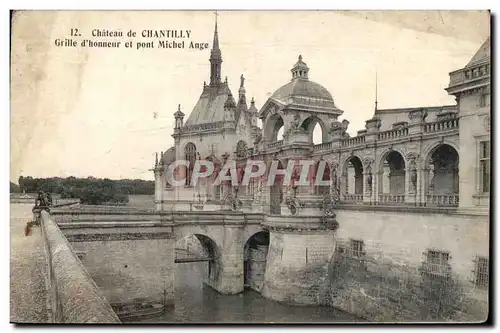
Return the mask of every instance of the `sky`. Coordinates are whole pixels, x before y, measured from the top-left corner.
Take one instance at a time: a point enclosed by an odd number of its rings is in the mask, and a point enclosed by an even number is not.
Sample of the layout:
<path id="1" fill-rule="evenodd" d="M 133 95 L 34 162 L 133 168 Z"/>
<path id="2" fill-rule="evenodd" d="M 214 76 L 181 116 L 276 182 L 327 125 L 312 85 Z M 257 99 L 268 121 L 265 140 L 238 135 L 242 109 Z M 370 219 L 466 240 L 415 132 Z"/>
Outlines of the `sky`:
<path id="1" fill-rule="evenodd" d="M 11 68 L 11 181 L 17 182 L 19 175 L 38 177 L 62 176 L 153 179 L 154 154 L 172 146 L 173 115 L 179 103 L 187 118 L 201 93 L 204 81 L 209 81 L 209 59 L 215 16 L 212 11 L 100 12 L 31 12 L 16 12 L 12 27 Z M 258 110 L 271 94 L 291 79 L 290 71 L 300 53 L 309 67 L 309 79 L 321 84 L 330 91 L 338 108 L 345 110 L 342 118 L 350 121 L 348 132 L 354 136 L 374 114 L 375 78 L 377 74 L 379 109 L 389 108 L 444 105 L 454 104 L 454 97 L 448 95 L 444 89 L 449 83 L 449 72 L 464 67 L 489 35 L 489 12 L 427 12 L 249 11 L 218 11 L 219 39 L 223 58 L 222 77 L 227 76 L 233 94 L 237 93 L 240 75 L 244 73 L 247 100 L 254 96 Z M 77 29 L 82 35 L 74 40 L 91 39 L 92 28 L 140 32 L 145 29 L 168 29 L 191 30 L 192 40 L 211 44 L 207 50 L 171 49 L 101 49 L 62 47 L 55 46 L 55 39 L 70 38 L 70 29 Z"/>

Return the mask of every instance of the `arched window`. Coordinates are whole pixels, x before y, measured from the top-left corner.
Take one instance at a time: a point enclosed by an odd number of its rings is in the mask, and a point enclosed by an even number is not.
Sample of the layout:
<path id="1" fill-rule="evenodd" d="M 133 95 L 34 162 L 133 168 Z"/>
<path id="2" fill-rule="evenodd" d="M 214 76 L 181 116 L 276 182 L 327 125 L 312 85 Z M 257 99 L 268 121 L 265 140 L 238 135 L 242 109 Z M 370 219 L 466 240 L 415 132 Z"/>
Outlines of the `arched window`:
<path id="1" fill-rule="evenodd" d="M 189 162 L 189 166 L 187 167 L 186 178 L 186 185 L 191 185 L 192 171 L 193 173 L 194 166 L 196 159 L 196 146 L 192 143 L 191 142 L 186 145 L 184 150 L 185 156 L 185 160 Z"/>

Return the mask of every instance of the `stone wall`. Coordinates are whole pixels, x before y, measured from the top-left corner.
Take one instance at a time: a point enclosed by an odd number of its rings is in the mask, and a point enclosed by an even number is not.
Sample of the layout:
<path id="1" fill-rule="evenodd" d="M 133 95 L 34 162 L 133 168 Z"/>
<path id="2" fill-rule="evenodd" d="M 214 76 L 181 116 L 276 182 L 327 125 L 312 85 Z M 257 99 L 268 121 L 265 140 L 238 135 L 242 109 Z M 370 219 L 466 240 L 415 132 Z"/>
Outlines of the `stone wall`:
<path id="1" fill-rule="evenodd" d="M 175 241 L 171 232 L 165 232 L 159 227 L 153 228 L 147 225 L 140 228 L 127 228 L 123 226 L 114 231 L 96 227 L 91 232 L 87 232 L 83 229 L 64 229 L 73 247 L 78 253 L 83 263 L 103 293 L 112 304 L 124 304 L 139 301 L 151 302 L 171 306 L 174 301 L 174 259 L 175 253 L 174 249 Z"/>
<path id="2" fill-rule="evenodd" d="M 321 304 L 324 297 L 328 263 L 334 252 L 335 246 L 335 240 L 333 232 L 322 231 L 316 232 L 298 232 L 270 231 L 270 242 L 265 273 L 261 292 L 263 296 L 276 301 L 301 305 L 308 305 Z"/>
<path id="3" fill-rule="evenodd" d="M 103 295 L 96 284 L 87 272 L 57 225 L 46 212 L 42 212 L 42 224 L 48 257 L 49 275 L 51 301 L 52 321 L 56 323 L 119 323 L 120 321 Z"/>
<path id="4" fill-rule="evenodd" d="M 328 268 L 327 280 L 330 281 L 328 303 L 333 306 L 371 320 L 380 321 L 485 321 L 488 314 L 488 288 L 475 287 L 476 256 L 489 257 L 489 217 L 448 214 L 403 213 L 366 210 L 365 211 L 339 210 L 336 215 L 340 225 L 337 235 L 337 250 Z M 426 254 L 429 249 L 449 253 L 448 274 L 430 274 L 426 266 Z M 352 254 L 352 240 L 364 242 L 361 257 Z"/>

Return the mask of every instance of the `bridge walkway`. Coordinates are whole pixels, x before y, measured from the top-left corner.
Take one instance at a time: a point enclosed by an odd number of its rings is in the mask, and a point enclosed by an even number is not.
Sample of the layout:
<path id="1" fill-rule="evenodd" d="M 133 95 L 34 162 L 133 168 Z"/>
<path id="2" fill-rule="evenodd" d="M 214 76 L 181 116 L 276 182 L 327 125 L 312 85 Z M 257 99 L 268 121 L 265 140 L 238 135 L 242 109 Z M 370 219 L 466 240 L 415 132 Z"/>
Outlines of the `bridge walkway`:
<path id="1" fill-rule="evenodd" d="M 26 223 L 32 219 L 32 211 L 33 203 L 28 204 L 14 203 L 10 205 L 10 322 L 15 323 L 48 323 L 48 305 L 46 281 L 47 272 L 46 257 L 43 238 L 40 227 L 34 227 L 30 236 L 26 237 L 24 231 Z"/>

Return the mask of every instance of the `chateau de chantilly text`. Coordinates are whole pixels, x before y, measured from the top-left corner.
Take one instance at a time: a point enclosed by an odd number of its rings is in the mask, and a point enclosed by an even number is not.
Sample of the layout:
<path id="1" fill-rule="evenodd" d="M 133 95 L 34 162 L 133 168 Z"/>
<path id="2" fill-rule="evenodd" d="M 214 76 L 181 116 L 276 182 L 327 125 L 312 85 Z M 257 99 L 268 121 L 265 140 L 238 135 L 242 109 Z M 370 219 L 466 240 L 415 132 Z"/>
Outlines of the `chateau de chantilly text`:
<path id="1" fill-rule="evenodd" d="M 122 48 L 138 50 L 151 49 L 175 49 L 204 50 L 210 47 L 209 43 L 202 40 L 196 40 L 192 30 L 186 29 L 144 29 L 136 31 L 129 29 L 93 29 L 90 31 L 82 31 L 77 28 L 71 28 L 66 36 L 54 39 L 54 46 L 64 48 Z"/>

